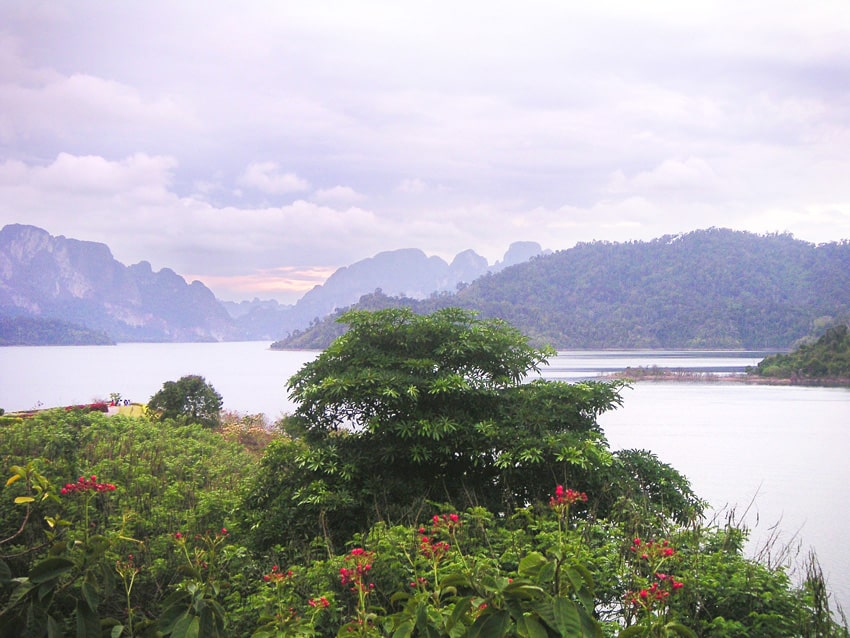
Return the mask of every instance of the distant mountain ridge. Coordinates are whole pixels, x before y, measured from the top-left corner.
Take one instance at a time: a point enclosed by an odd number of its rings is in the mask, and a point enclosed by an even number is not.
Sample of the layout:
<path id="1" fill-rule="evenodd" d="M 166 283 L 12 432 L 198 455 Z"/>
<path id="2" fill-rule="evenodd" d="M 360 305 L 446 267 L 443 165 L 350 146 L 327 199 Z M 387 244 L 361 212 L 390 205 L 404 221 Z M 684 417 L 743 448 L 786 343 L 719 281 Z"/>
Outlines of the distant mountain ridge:
<path id="1" fill-rule="evenodd" d="M 47 231 L 33 226 L 14 224 L 0 229 L 0 315 L 49 321 L 58 320 L 106 334 L 114 341 L 214 341 L 238 338 L 239 333 L 232 320 L 210 290 L 198 281 L 189 284 L 169 268 L 154 272 L 148 262 L 142 262 L 128 267 L 115 260 L 105 244 L 51 236 Z"/>
<path id="2" fill-rule="evenodd" d="M 239 303 L 220 301 L 199 281 L 188 283 L 168 267 L 154 273 L 148 261 L 128 266 L 116 261 L 106 244 L 55 236 L 36 226 L 13 224 L 0 229 L 0 325 L 0 345 L 79 343 L 99 344 L 120 341 L 177 341 L 274 340 L 314 323 L 335 310 L 356 303 L 361 296 L 377 289 L 418 298 L 451 291 L 478 277 L 543 252 L 535 242 L 516 242 L 509 248 L 503 260 L 491 266 L 471 249 L 458 254 L 450 264 L 415 248 L 383 252 L 337 270 L 324 284 L 315 287 L 294 305 L 282 305 L 274 301 L 256 299 Z"/>
<path id="3" fill-rule="evenodd" d="M 427 256 L 422 250 L 413 248 L 385 251 L 336 270 L 323 284 L 315 286 L 292 306 L 274 306 L 259 300 L 249 304 L 225 304 L 243 334 L 253 339 L 278 339 L 287 333 L 302 329 L 339 309 L 355 304 L 365 294 L 379 291 L 390 296 L 402 296 L 414 299 L 423 299 L 438 293 L 454 292 L 460 285 L 470 283 L 480 277 L 547 252 L 537 242 L 513 242 L 502 260 L 490 266 L 487 260 L 470 249 L 457 254 L 450 264 L 438 256 Z"/>
<path id="4" fill-rule="evenodd" d="M 850 241 L 814 245 L 785 234 L 762 235 L 715 228 L 648 241 L 581 243 L 569 249 L 542 256 L 476 280 L 453 295 L 422 300 L 369 296 L 356 306 L 372 309 L 406 304 L 420 313 L 451 305 L 477 310 L 484 316 L 505 319 L 538 343 L 547 343 L 561 349 L 652 348 L 677 349 L 785 349 L 820 328 L 844 321 L 850 316 Z M 274 345 L 279 348 L 323 348 L 343 330 L 329 318 Z"/>
<path id="5" fill-rule="evenodd" d="M 709 229 L 647 241 L 581 243 L 572 248 L 549 254 L 532 242 L 513 243 L 502 261 L 492 265 L 472 250 L 461 252 L 450 263 L 414 248 L 384 252 L 342 268 L 291 306 L 261 300 L 225 305 L 200 281 L 189 283 L 167 267 L 155 273 L 147 261 L 128 266 L 116 261 L 105 244 L 52 236 L 41 228 L 17 224 L 0 229 L 0 345 L 31 343 L 104 343 L 120 341 L 217 341 L 243 339 L 280 340 L 278 347 L 323 348 L 343 328 L 332 321 L 346 307 L 373 309 L 406 304 L 421 313 L 452 305 L 477 310 L 482 316 L 503 318 L 538 342 L 561 348 L 787 349 L 801 339 L 850 319 L 850 240 L 814 245 L 785 234 L 760 235 L 725 229 Z"/>

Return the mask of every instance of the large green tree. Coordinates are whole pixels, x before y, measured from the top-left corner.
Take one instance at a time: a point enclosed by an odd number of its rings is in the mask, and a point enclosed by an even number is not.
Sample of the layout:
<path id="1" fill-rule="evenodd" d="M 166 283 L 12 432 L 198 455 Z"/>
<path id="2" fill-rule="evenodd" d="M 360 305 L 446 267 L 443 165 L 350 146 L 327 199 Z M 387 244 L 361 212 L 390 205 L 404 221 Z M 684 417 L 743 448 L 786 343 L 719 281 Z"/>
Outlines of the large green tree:
<path id="1" fill-rule="evenodd" d="M 223 403 L 222 396 L 200 375 L 186 375 L 175 381 L 169 381 L 164 383 L 162 388 L 149 400 L 148 407 L 160 414 L 162 419 L 172 419 L 201 424 L 210 427 L 220 424 L 220 414 Z"/>
<path id="2" fill-rule="evenodd" d="M 589 382 L 577 384 L 532 380 L 554 350 L 530 347 L 527 337 L 501 320 L 482 320 L 470 311 L 451 308 L 420 316 L 403 307 L 375 312 L 355 311 L 341 316 L 349 331 L 291 378 L 287 386 L 297 406 L 289 427 L 301 440 L 280 443 L 268 450 L 247 509 L 264 512 L 256 527 L 259 545 L 272 544 L 297 530 L 307 540 L 319 530 L 338 537 L 363 528 L 378 519 L 405 520 L 437 501 L 460 507 L 480 505 L 497 512 L 547 498 L 553 484 L 566 483 L 581 488 L 602 475 L 599 470 L 618 465 L 596 421 L 599 414 L 620 404 L 619 384 Z M 606 495 L 606 507 L 617 499 Z"/>

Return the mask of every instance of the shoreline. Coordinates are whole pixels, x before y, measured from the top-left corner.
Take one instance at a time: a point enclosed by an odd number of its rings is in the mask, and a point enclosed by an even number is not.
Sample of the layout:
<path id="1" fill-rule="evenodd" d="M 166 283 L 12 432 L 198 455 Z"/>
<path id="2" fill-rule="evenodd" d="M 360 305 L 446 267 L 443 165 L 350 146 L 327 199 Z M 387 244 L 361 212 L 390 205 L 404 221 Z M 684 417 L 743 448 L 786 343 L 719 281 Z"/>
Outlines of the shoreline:
<path id="1" fill-rule="evenodd" d="M 766 377 L 757 376 L 744 373 L 724 373 L 698 372 L 653 367 L 651 368 L 627 368 L 622 371 L 599 375 L 602 380 L 619 380 L 633 382 L 655 381 L 660 382 L 693 382 L 714 383 L 727 382 L 757 385 L 792 386 L 827 387 L 850 387 L 850 378 L 808 378 L 800 377 L 788 378 Z"/>

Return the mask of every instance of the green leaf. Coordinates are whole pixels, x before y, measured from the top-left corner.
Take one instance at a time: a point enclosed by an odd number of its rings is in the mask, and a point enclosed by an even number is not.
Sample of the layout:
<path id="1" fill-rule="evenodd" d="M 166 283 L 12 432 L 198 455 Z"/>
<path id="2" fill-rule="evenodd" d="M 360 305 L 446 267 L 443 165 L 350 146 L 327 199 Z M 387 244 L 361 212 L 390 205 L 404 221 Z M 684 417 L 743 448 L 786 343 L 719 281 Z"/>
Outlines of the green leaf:
<path id="1" fill-rule="evenodd" d="M 623 630 L 618 634 L 618 638 L 627 638 L 635 636 L 641 636 L 646 634 L 646 628 L 636 625 L 634 625 Z"/>
<path id="2" fill-rule="evenodd" d="M 515 582 L 506 586 L 503 591 L 504 595 L 517 598 L 530 600 L 542 596 L 545 592 L 541 587 L 520 582 Z"/>
<path id="3" fill-rule="evenodd" d="M 82 600 L 78 600 L 76 606 L 76 616 L 77 638 L 100 638 L 101 634 L 99 616 Z"/>
<path id="4" fill-rule="evenodd" d="M 442 578 L 441 583 L 444 587 L 464 587 L 469 585 L 469 579 L 465 575 L 457 573 L 452 573 L 454 574 L 449 574 Z"/>
<path id="5" fill-rule="evenodd" d="M 414 624 L 412 620 L 408 619 L 401 623 L 392 635 L 392 638 L 409 638 L 412 634 Z"/>
<path id="6" fill-rule="evenodd" d="M 92 611 L 96 611 L 100 602 L 100 597 L 95 587 L 90 582 L 84 582 L 81 588 L 84 598 L 89 607 Z"/>
<path id="7" fill-rule="evenodd" d="M 669 632 L 674 632 L 679 635 L 688 638 L 697 638 L 697 634 L 692 630 L 686 626 L 680 623 L 676 622 L 669 622 L 664 628 Z"/>
<path id="8" fill-rule="evenodd" d="M 4 586 L 9 584 L 11 582 L 12 576 L 11 570 L 6 562 L 0 559 L 0 586 Z"/>
<path id="9" fill-rule="evenodd" d="M 486 614 L 479 617 L 470 629 L 467 638 L 498 638 L 505 635 L 510 623 L 510 615 L 506 612 L 495 612 L 497 613 Z"/>
<path id="10" fill-rule="evenodd" d="M 198 634 L 202 636 L 211 638 L 219 635 L 218 629 L 213 607 L 206 607 L 201 610 L 199 619 Z"/>
<path id="11" fill-rule="evenodd" d="M 30 503 L 35 501 L 35 498 L 30 496 L 19 496 L 14 499 L 14 503 L 17 504 L 23 504 Z"/>
<path id="12" fill-rule="evenodd" d="M 20 579 L 18 585 L 14 590 L 7 601 L 3 611 L 11 609 L 19 603 L 31 592 L 34 587 L 32 583 L 30 583 L 28 579 Z"/>
<path id="13" fill-rule="evenodd" d="M 47 634 L 48 638 L 63 638 L 64 633 L 61 625 L 53 616 L 49 615 L 47 617 Z"/>
<path id="14" fill-rule="evenodd" d="M 582 636 L 581 623 L 577 606 L 574 602 L 564 598 L 555 598 L 552 607 L 554 615 L 554 629 L 560 633 L 564 638 L 578 636 Z"/>
<path id="15" fill-rule="evenodd" d="M 74 562 L 64 558 L 53 557 L 55 558 L 48 558 L 36 564 L 31 570 L 29 575 L 29 579 L 33 584 L 37 585 L 58 577 L 74 568 Z"/>
<path id="16" fill-rule="evenodd" d="M 548 561 L 540 552 L 531 552 L 520 560 L 518 571 L 520 575 L 534 576 Z"/>
<path id="17" fill-rule="evenodd" d="M 197 638 L 199 634 L 199 618 L 196 616 L 190 616 L 186 614 L 175 624 L 171 634 L 171 638 Z"/>
<path id="18" fill-rule="evenodd" d="M 124 630 L 124 625 L 115 625 L 112 629 L 110 634 L 110 638 L 120 638 Z"/>
<path id="19" fill-rule="evenodd" d="M 537 619 L 532 616 L 527 616 L 523 615 L 515 618 L 516 628 L 518 635 L 524 638 L 547 638 L 547 633 L 545 628 L 539 623 Z"/>

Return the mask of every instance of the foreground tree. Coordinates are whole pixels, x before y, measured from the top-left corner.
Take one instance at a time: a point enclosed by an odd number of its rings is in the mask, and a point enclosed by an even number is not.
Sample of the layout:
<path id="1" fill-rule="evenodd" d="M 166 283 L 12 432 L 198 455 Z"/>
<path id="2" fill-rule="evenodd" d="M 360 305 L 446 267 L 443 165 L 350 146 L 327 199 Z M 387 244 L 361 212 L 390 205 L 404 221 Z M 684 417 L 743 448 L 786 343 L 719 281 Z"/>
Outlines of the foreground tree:
<path id="1" fill-rule="evenodd" d="M 480 320 L 471 312 L 451 307 L 423 317 L 403 308 L 375 312 L 354 311 L 340 318 L 350 329 L 315 360 L 305 365 L 289 382 L 290 395 L 298 404 L 288 429 L 300 440 L 279 442 L 268 449 L 247 509 L 264 512 L 260 520 L 251 521 L 260 547 L 301 536 L 306 543 L 319 532 L 337 538 L 361 530 L 377 520 L 407 521 L 436 503 L 450 503 L 455 507 L 483 506 L 493 512 L 507 512 L 516 507 L 547 499 L 547 489 L 556 482 L 585 487 L 607 475 L 600 470 L 619 467 L 596 421 L 599 414 L 620 404 L 619 384 L 528 381 L 555 351 L 530 347 L 526 336 L 500 320 Z M 588 507 L 612 507 L 619 495 L 596 489 L 605 499 L 588 503 Z M 679 477 L 673 489 L 692 497 L 686 480 Z"/>
<path id="2" fill-rule="evenodd" d="M 177 381 L 169 381 L 164 383 L 162 389 L 151 398 L 148 404 L 148 408 L 157 412 L 162 420 L 169 419 L 180 420 L 190 423 L 198 423 L 209 427 L 213 427 L 219 424 L 222 405 L 222 396 L 200 375 L 188 375 L 182 377 Z"/>

